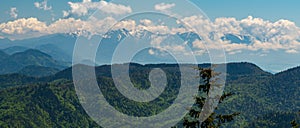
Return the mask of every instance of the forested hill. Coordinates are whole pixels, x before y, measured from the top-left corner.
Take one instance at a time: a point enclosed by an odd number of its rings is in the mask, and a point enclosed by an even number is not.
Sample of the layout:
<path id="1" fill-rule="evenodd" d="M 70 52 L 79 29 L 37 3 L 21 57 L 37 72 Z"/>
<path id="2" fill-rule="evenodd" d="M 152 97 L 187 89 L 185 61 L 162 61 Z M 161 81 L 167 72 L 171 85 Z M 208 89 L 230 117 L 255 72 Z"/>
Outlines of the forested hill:
<path id="1" fill-rule="evenodd" d="M 53 75 L 45 77 L 29 77 L 25 75 L 16 74 L 4 75 L 0 75 L 0 85 L 2 89 L 0 89 L 0 127 L 97 127 L 97 125 L 85 112 L 79 103 L 74 88 L 72 81 L 72 69 L 68 68 Z M 231 123 L 225 125 L 233 127 L 290 127 L 291 120 L 299 118 L 296 114 L 300 108 L 300 86 L 299 75 L 300 77 L 299 67 L 292 69 L 273 75 L 250 63 L 229 63 L 227 66 L 227 84 L 224 92 L 233 92 L 235 95 L 231 97 L 225 102 L 220 105 L 218 111 L 223 113 L 240 112 L 241 114 Z M 129 115 L 142 116 L 148 116 L 159 113 L 170 105 L 176 96 L 177 90 L 180 86 L 180 73 L 178 65 L 172 64 L 154 64 L 148 65 L 130 64 L 130 74 L 131 80 L 137 88 L 145 88 L 149 87 L 150 83 L 148 79 L 149 72 L 154 68 L 160 68 L 165 71 L 169 82 L 165 93 L 152 104 L 144 104 L 132 102 L 125 99 L 116 89 L 110 73 L 111 66 L 107 65 L 101 66 L 95 68 L 99 85 L 100 84 L 104 86 L 99 87 L 109 102 L 120 111 Z M 82 65 L 75 65 L 84 68 L 93 68 L 93 67 Z M 199 67 L 206 67 L 210 64 L 204 64 Z M 39 70 L 44 68 L 35 68 Z M 190 79 L 197 79 L 195 77 Z"/>

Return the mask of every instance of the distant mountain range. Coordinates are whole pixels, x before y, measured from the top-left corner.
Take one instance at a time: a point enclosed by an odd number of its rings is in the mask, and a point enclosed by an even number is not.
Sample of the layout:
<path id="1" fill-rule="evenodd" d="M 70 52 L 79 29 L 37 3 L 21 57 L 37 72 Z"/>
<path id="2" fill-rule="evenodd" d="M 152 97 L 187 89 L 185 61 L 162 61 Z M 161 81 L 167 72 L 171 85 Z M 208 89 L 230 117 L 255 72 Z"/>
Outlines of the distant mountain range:
<path id="1" fill-rule="evenodd" d="M 23 68 L 19 71 L 18 70 L 18 74 L 20 74 L 33 77 L 44 77 L 53 75 L 59 72 L 60 70 L 56 68 L 46 67 L 34 65 L 29 65 L 31 66 L 27 66 Z"/>
<path id="2" fill-rule="evenodd" d="M 76 41 L 76 36 L 74 35 L 59 34 L 55 34 L 53 35 L 43 36 L 41 37 L 28 39 L 20 40 L 16 40 L 12 41 L 8 39 L 0 39 L 0 48 L 6 53 L 11 55 L 15 53 L 22 52 L 23 52 L 29 49 L 35 49 L 45 53 L 53 57 L 53 59 L 70 63 L 72 60 L 73 49 Z"/>
<path id="3" fill-rule="evenodd" d="M 6 54 L 5 52 L 1 51 L 0 52 L 1 56 L 0 61 L 0 74 L 6 74 L 17 73 L 19 72 L 25 74 L 31 74 L 25 72 L 28 71 L 28 68 L 35 69 L 31 67 L 33 66 L 39 69 L 37 66 L 40 67 L 48 68 L 53 71 L 56 70 L 61 70 L 69 66 L 70 66 L 70 64 L 65 62 L 55 60 L 49 55 L 38 50 L 33 49 L 29 49 L 24 51 L 17 52 L 13 51 L 13 48 L 17 48 L 14 50 L 20 50 L 20 47 L 13 47 L 9 48 L 9 50 L 12 55 Z M 42 72 L 41 73 L 42 75 L 46 74 L 48 73 Z M 6 50 L 3 51 L 7 51 L 7 48 Z"/>
<path id="4" fill-rule="evenodd" d="M 29 48 L 21 46 L 11 46 L 13 47 L 9 47 L 2 50 L 4 52 L 10 55 L 20 52 L 23 52 L 29 49 Z"/>
<path id="5" fill-rule="evenodd" d="M 49 35 L 35 38 L 20 40 L 14 40 L 14 41 L 7 39 L 0 39 L 0 48 L 6 53 L 10 55 L 19 52 L 23 52 L 29 49 L 35 49 L 45 53 L 53 57 L 53 59 L 60 61 L 68 62 L 72 62 L 72 58 L 75 44 L 77 37 L 75 34 L 55 34 L 53 35 Z M 142 31 L 135 35 L 131 35 L 130 32 L 125 29 L 119 29 L 121 30 L 116 30 L 108 32 L 106 36 L 102 40 L 98 48 L 97 55 L 95 64 L 99 65 L 106 64 L 110 64 L 114 51 L 120 42 L 124 39 L 129 36 L 133 36 L 138 38 L 145 37 L 150 37 L 155 34 L 148 31 Z M 151 54 L 148 52 L 142 52 L 132 60 L 139 63 L 159 63 L 164 62 L 173 63 L 177 62 L 171 56 L 165 57 L 167 56 L 162 56 L 158 54 Z M 254 37 L 243 35 L 237 35 L 228 33 L 230 34 L 225 34 L 221 39 L 231 41 L 232 43 L 243 44 L 251 44 Z M 188 32 L 184 33 L 177 33 L 174 37 L 178 37 L 185 41 L 188 46 L 194 49 L 193 44 L 194 40 L 202 40 L 201 36 L 193 32 Z M 215 38 L 212 32 L 210 38 Z M 159 50 L 154 52 L 160 52 Z M 92 61 L 91 59 L 87 61 Z"/>

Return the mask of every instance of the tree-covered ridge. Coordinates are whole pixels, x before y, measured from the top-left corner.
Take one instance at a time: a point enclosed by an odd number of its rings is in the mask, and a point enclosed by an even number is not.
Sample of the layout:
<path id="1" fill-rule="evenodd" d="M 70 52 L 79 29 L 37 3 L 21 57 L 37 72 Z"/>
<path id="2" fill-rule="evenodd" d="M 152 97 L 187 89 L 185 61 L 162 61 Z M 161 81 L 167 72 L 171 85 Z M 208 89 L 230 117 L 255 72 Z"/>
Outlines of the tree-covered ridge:
<path id="1" fill-rule="evenodd" d="M 300 68 L 297 68 L 273 75 L 262 70 L 253 64 L 247 63 L 234 63 L 228 65 L 227 84 L 225 88 L 225 92 L 234 92 L 234 95 L 227 98 L 219 105 L 215 113 L 223 113 L 228 114 L 236 112 L 242 113 L 234 118 L 235 120 L 224 125 L 224 127 L 277 127 L 282 126 L 287 127 L 291 127 L 290 122 L 295 119 L 298 124 L 298 118 L 294 118 L 295 112 L 300 110 L 299 99 L 299 85 L 298 81 L 300 74 L 296 71 Z M 72 83 L 72 69 L 68 68 L 52 76 L 39 78 L 16 74 L 4 75 L 0 75 L 0 86 L 2 87 L 0 95 L 1 113 L 0 119 L 2 123 L 0 127 L 4 127 L 10 124 L 4 122 L 19 122 L 20 125 L 25 124 L 28 126 L 38 126 L 38 122 L 50 122 L 40 126 L 51 126 L 55 127 L 66 126 L 96 126 L 95 122 L 88 118 L 78 102 Z M 110 65 L 103 65 L 95 68 L 99 83 L 106 85 L 101 87 L 111 105 L 115 106 L 118 110 L 131 115 L 152 115 L 160 112 L 170 104 L 174 98 L 172 95 L 157 100 L 157 104 L 150 105 L 138 104 L 134 102 L 128 101 L 118 93 L 116 88 L 113 88 L 114 84 L 111 78 L 110 69 Z M 137 64 L 131 64 L 130 69 L 131 80 L 135 83 L 136 87 L 143 89 L 149 87 L 148 74 L 151 68 L 162 68 L 167 74 L 176 87 L 179 78 L 178 65 L 166 64 L 141 65 Z M 64 123 L 60 123 L 61 119 L 69 118 L 73 120 L 77 116 L 81 117 L 77 120 L 87 120 L 86 123 L 64 120 Z M 41 106 L 36 107 L 37 102 L 47 101 Z M 199 67 L 210 67 L 209 63 L 204 65 L 199 65 Z M 147 111 L 142 112 L 146 107 L 151 108 Z M 38 109 L 41 109 L 46 112 L 45 116 L 44 114 Z M 69 106 L 75 106 L 76 110 L 72 113 L 73 107 Z M 37 118 L 42 115 L 48 118 Z M 75 65 L 93 68 L 89 66 L 79 65 Z M 55 110 L 52 106 L 59 106 Z M 255 71 L 249 72 L 248 68 Z M 169 92 L 172 92 L 173 88 L 170 88 Z M 14 108 L 18 108 L 18 111 L 14 111 Z M 47 113 L 55 114 L 48 116 Z M 136 109 L 129 109 L 123 106 Z M 64 106 L 65 102 L 69 104 Z M 34 96 L 41 97 L 38 99 Z M 116 102 L 122 100 L 124 102 Z M 33 107 L 35 111 L 31 110 Z M 11 124 L 13 126 L 18 126 Z"/>
<path id="2" fill-rule="evenodd" d="M 6 53 L 0 50 L 0 61 L 2 61 L 6 59 L 9 55 Z"/>
<path id="3" fill-rule="evenodd" d="M 27 66 L 21 69 L 18 73 L 19 74 L 20 74 L 33 77 L 44 77 L 54 75 L 59 72 L 59 69 L 54 68 L 50 67 L 46 67 L 34 65 L 30 65 L 28 66 Z"/>
<path id="4" fill-rule="evenodd" d="M 17 73 L 27 66 L 33 66 L 31 65 L 37 66 L 48 67 L 62 70 L 68 66 L 68 64 L 64 62 L 58 61 L 54 59 L 49 55 L 38 50 L 33 49 L 29 49 L 23 52 L 20 52 L 10 55 L 3 53 L 5 52 L 0 52 L 0 55 L 1 53 L 2 57 L 0 57 L 0 74 L 6 74 Z"/>
<path id="5" fill-rule="evenodd" d="M 25 128 L 30 127 L 34 128 L 47 127 L 100 127 L 88 116 L 80 105 L 75 93 L 74 86 L 73 88 L 72 82 L 63 80 L 58 80 L 47 84 L 32 84 L 22 87 L 18 87 L 2 90 L 0 92 L 0 112 L 0 127 L 23 127 Z"/>
<path id="6" fill-rule="evenodd" d="M 2 49 L 2 51 L 10 55 L 21 52 L 23 52 L 29 49 L 29 48 L 21 46 L 13 46 L 11 47 L 7 47 L 9 48 Z"/>

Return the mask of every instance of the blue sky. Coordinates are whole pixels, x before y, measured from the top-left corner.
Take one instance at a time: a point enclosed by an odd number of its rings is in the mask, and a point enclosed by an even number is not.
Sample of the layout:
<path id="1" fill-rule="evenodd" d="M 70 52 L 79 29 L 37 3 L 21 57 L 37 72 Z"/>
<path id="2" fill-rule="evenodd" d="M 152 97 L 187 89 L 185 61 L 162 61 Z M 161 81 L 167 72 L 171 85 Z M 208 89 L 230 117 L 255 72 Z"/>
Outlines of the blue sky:
<path id="1" fill-rule="evenodd" d="M 300 27 L 300 15 L 298 14 L 300 11 L 299 4 L 300 6 L 300 1 L 296 0 L 189 0 L 197 5 L 212 19 L 220 17 L 235 17 L 239 19 L 245 18 L 250 15 L 256 17 L 261 17 L 267 20 L 275 21 L 281 19 L 287 19 L 294 22 Z M 43 20 L 51 21 L 51 14 L 47 11 L 41 11 L 34 7 L 34 2 L 42 2 L 37 0 L 28 0 L 24 1 L 16 0 L 1 0 L 0 16 L 1 16 L 0 22 L 5 22 L 14 19 L 9 17 L 10 8 L 17 7 L 19 15 L 18 17 L 38 17 Z M 49 6 L 52 6 L 55 19 L 62 17 L 62 10 L 65 10 L 69 8 L 67 3 L 70 1 L 73 2 L 79 2 L 82 0 L 49 0 L 48 3 Z"/>
<path id="2" fill-rule="evenodd" d="M 298 62 L 298 57 L 300 54 L 300 15 L 298 14 L 300 11 L 300 1 L 296 0 L 206 0 L 190 0 L 196 5 L 213 21 L 204 25 L 208 26 L 207 33 L 214 32 L 221 34 L 232 34 L 249 36 L 253 38 L 252 44 L 237 44 L 233 42 L 220 42 L 225 46 L 225 50 L 227 55 L 227 60 L 231 62 L 238 61 L 248 61 L 256 64 L 269 71 L 276 72 L 300 65 L 300 59 Z M 1 0 L 0 11 L 0 38 L 21 39 L 25 37 L 35 37 L 49 34 L 60 33 L 77 32 L 79 27 L 88 24 L 93 25 L 93 22 L 84 21 L 84 17 L 88 17 L 91 13 L 89 9 L 94 9 L 96 5 L 103 5 L 97 0 L 28 0 L 24 1 L 16 0 Z M 117 0 L 120 1 L 106 10 L 100 10 L 104 13 L 113 13 L 117 15 L 129 14 L 133 11 L 145 8 L 151 8 L 161 12 L 177 15 L 174 11 L 182 14 L 198 12 L 184 5 L 184 1 L 176 1 L 168 0 L 160 1 L 156 0 L 150 1 L 136 1 L 132 3 L 135 5 L 122 5 L 125 1 Z M 206 21 L 198 17 L 181 17 L 187 21 L 200 21 L 206 24 Z M 104 17 L 101 17 L 106 19 L 98 23 L 104 25 L 115 21 L 115 19 Z M 191 25 L 200 25 L 192 22 Z M 85 8 L 76 8 L 76 6 L 80 6 Z M 98 33 L 94 29 L 90 31 Z M 284 61 L 277 61 L 284 58 Z M 154 5 L 158 5 L 156 9 Z M 199 42 L 194 42 L 195 45 Z M 117 7 L 120 9 L 115 9 Z"/>
<path id="3" fill-rule="evenodd" d="M 300 23 L 300 15 L 297 13 L 300 12 L 299 4 L 300 6 L 300 1 L 296 0 L 190 0 L 199 6 L 209 17 L 213 19 L 219 17 L 235 17 L 239 19 L 245 18 L 246 17 L 250 15 L 256 17 L 260 17 L 267 20 L 276 21 L 280 19 L 287 19 L 291 21 L 296 22 L 299 27 Z"/>
<path id="4" fill-rule="evenodd" d="M 37 9 L 34 5 L 34 2 L 41 2 L 43 1 L 31 0 L 22 1 L 18 0 L 2 0 L 1 5 L 0 12 L 1 12 L 0 16 L 2 17 L 0 20 L 0 22 L 4 22 L 9 21 L 14 19 L 15 18 L 11 18 L 9 14 L 10 10 L 10 8 L 15 7 L 17 8 L 18 12 L 18 17 L 20 18 L 37 17 L 42 20 L 44 21 L 51 22 L 52 20 L 51 11 L 45 11 Z M 62 17 L 62 10 L 66 10 L 68 7 L 68 0 L 49 0 L 47 5 L 52 7 L 52 10 L 55 15 L 54 17 L 57 19 Z M 71 1 L 78 2 L 82 0 L 80 0 L 73 0 Z"/>

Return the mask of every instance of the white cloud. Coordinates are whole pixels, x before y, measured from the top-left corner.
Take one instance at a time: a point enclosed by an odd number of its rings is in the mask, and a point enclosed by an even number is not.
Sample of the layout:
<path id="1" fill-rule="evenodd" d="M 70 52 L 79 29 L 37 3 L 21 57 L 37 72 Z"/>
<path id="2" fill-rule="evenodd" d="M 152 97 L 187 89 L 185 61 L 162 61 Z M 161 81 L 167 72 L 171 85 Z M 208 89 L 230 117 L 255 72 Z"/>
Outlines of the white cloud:
<path id="1" fill-rule="evenodd" d="M 47 11 L 47 10 L 51 10 L 52 8 L 52 6 L 48 6 L 48 2 L 49 1 L 45 0 L 41 2 L 35 2 L 34 5 L 36 8 L 41 9 Z"/>
<path id="2" fill-rule="evenodd" d="M 148 51 L 148 52 L 150 55 L 154 55 L 156 53 L 151 49 L 149 50 Z"/>
<path id="3" fill-rule="evenodd" d="M 64 19 L 60 19 L 48 25 L 44 22 L 40 21 L 36 18 L 25 18 L 19 19 L 5 23 L 0 24 L 0 34 L 2 35 L 6 35 L 12 38 L 13 40 L 16 36 L 26 38 L 35 37 L 34 35 L 38 36 L 39 35 L 43 35 L 59 33 L 74 33 L 80 35 L 86 36 L 97 35 L 102 35 L 107 32 L 110 28 L 110 27 L 116 23 L 116 20 L 111 17 L 107 17 L 107 18 L 101 20 L 91 19 L 86 21 L 79 19 L 72 18 Z"/>
<path id="4" fill-rule="evenodd" d="M 75 33 L 81 35 L 87 36 L 96 35 L 102 35 L 108 31 L 112 25 L 116 23 L 116 20 L 110 17 L 108 17 L 102 20 L 98 20 L 92 19 L 85 21 L 78 19 L 71 18 L 65 19 L 61 19 L 55 22 L 48 26 L 48 29 L 49 33 Z"/>
<path id="5" fill-rule="evenodd" d="M 98 2 L 93 2 L 90 0 L 83 0 L 83 2 L 76 2 L 78 3 L 68 2 L 68 3 L 71 8 L 70 13 L 75 14 L 79 16 L 83 16 L 88 14 L 88 12 L 92 10 L 97 10 L 98 8 L 101 12 L 109 14 L 113 14 L 120 15 L 130 13 L 132 12 L 132 10 L 130 6 L 120 5 L 122 4 L 116 4 L 104 1 L 105 0 L 102 0 Z"/>
<path id="6" fill-rule="evenodd" d="M 63 13 L 63 17 L 67 17 L 71 14 L 67 11 L 63 10 L 62 13 Z"/>
<path id="7" fill-rule="evenodd" d="M 235 51 L 229 51 L 228 54 L 230 55 L 232 55 L 243 52 L 241 50 L 237 50 Z"/>
<path id="8" fill-rule="evenodd" d="M 150 43 L 150 44 L 156 48 L 160 48 L 161 43 L 168 37 L 164 36 L 159 36 L 155 35 L 150 38 L 152 39 Z"/>
<path id="9" fill-rule="evenodd" d="M 10 17 L 15 18 L 15 20 L 18 16 L 17 12 L 18 12 L 17 8 L 15 7 L 14 7 L 10 9 Z"/>
<path id="10" fill-rule="evenodd" d="M 176 6 L 176 4 L 174 3 L 159 3 L 161 4 L 156 4 L 154 7 L 155 10 L 164 12 L 167 11 L 172 8 Z"/>
<path id="11" fill-rule="evenodd" d="M 251 16 L 241 20 L 238 20 L 234 18 L 223 18 L 223 17 L 215 19 L 214 21 L 210 21 L 200 16 L 193 16 L 187 17 L 182 19 L 182 21 L 192 28 L 193 28 L 207 41 L 212 40 L 210 41 L 217 42 L 223 45 L 226 51 L 250 50 L 254 51 L 261 50 L 265 51 L 270 50 L 283 50 L 289 53 L 293 53 L 300 50 L 300 28 L 295 25 L 295 23 L 287 20 L 281 20 L 274 22 L 269 21 L 259 18 L 255 18 Z M 237 44 L 230 42 L 222 41 L 218 40 L 225 34 L 230 34 L 243 35 L 251 37 L 251 44 Z M 211 31 L 216 36 L 214 40 L 208 38 Z M 231 53 L 236 53 L 235 51 Z"/>
<path id="12" fill-rule="evenodd" d="M 121 21 L 114 25 L 113 28 L 113 29 L 117 30 L 115 29 L 120 29 L 124 28 L 130 31 L 134 31 L 137 27 L 135 26 L 137 25 L 135 21 L 133 20 L 123 20 L 125 21 Z"/>
<path id="13" fill-rule="evenodd" d="M 47 27 L 47 32 L 50 33 L 72 33 L 80 31 L 83 31 L 85 24 L 85 22 L 79 19 L 70 18 L 68 19 L 60 19 L 48 26 Z"/>
<path id="14" fill-rule="evenodd" d="M 0 29 L 2 33 L 9 34 L 24 34 L 30 32 L 35 32 L 44 33 L 47 27 L 46 23 L 40 21 L 36 18 L 27 18 L 29 19 L 21 18 L 23 19 L 19 19 L 5 23 L 0 24 Z"/>
<path id="15" fill-rule="evenodd" d="M 140 20 L 141 25 L 148 26 L 153 25 L 152 21 L 148 19 L 142 19 L 144 20 Z"/>
<path id="16" fill-rule="evenodd" d="M 291 50 L 286 50 L 287 53 L 298 53 L 298 51 L 294 49 L 289 49 Z"/>
<path id="17" fill-rule="evenodd" d="M 170 32 L 170 30 L 168 26 L 164 25 L 152 25 L 154 26 L 150 26 L 144 27 L 144 29 L 153 33 L 160 34 L 169 34 Z"/>
<path id="18" fill-rule="evenodd" d="M 200 16 L 192 16 L 181 19 L 182 21 L 197 32 L 204 41 L 197 40 L 193 43 L 193 47 L 198 50 L 196 53 L 200 53 L 207 48 L 211 49 L 223 47 L 230 54 L 236 54 L 242 52 L 244 50 L 257 51 L 282 50 L 288 53 L 299 53 L 300 49 L 300 28 L 296 26 L 293 22 L 286 20 L 281 20 L 274 22 L 264 20 L 260 18 L 254 18 L 250 16 L 244 19 L 240 20 L 233 18 L 218 18 L 213 21 L 210 21 Z M 80 35 L 102 35 L 108 31 L 114 24 L 115 26 L 111 29 L 119 29 L 124 28 L 128 30 L 131 35 L 139 37 L 143 35 L 144 29 L 155 34 L 167 35 L 169 34 L 174 35 L 178 33 L 190 32 L 192 30 L 188 29 L 168 26 L 164 24 L 155 24 L 156 22 L 149 19 L 140 19 L 139 21 L 131 20 L 125 20 L 117 23 L 116 19 L 109 17 L 99 20 L 92 17 L 88 20 L 84 20 L 72 18 L 60 19 L 48 25 L 44 22 L 40 21 L 36 18 L 19 19 L 5 23 L 0 24 L 0 35 L 12 35 L 9 37 L 14 37 L 14 35 L 19 35 L 26 34 L 32 35 L 32 33 L 40 35 L 59 33 L 76 33 Z M 237 43 L 220 40 L 226 34 L 245 35 L 251 37 L 251 43 L 248 44 L 244 43 Z M 160 48 L 161 42 L 167 37 L 153 37 L 152 45 Z M 172 47 L 178 51 L 182 51 L 182 47 Z M 94 3 L 89 0 L 85 0 L 81 3 Z M 65 16 L 70 15 L 66 11 Z"/>

